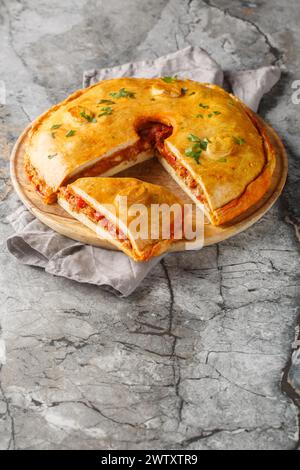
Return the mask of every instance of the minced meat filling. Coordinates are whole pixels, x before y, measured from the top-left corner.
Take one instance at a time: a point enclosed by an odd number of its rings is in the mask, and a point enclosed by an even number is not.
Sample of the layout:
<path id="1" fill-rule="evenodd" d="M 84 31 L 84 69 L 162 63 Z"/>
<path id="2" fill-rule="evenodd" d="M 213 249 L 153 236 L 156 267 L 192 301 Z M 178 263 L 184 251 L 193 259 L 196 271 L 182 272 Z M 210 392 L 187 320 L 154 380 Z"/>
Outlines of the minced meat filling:
<path id="1" fill-rule="evenodd" d="M 56 195 L 50 187 L 46 185 L 45 181 L 40 178 L 37 172 L 33 166 L 31 164 L 28 158 L 26 158 L 25 161 L 25 171 L 29 179 L 34 186 L 36 190 L 37 191 L 43 196 L 46 203 L 50 204 L 56 201 Z"/>
<path id="2" fill-rule="evenodd" d="M 80 177 L 98 176 L 104 173 L 110 169 L 118 165 L 123 162 L 128 161 L 135 161 L 140 153 L 147 150 L 151 148 L 150 143 L 142 139 L 132 146 L 117 152 L 116 154 L 101 160 L 91 167 L 84 170 L 76 175 L 76 179 Z"/>
<path id="3" fill-rule="evenodd" d="M 164 140 L 171 135 L 173 127 L 158 123 L 150 123 L 146 126 L 140 132 L 142 139 L 146 140 L 159 151 L 160 155 L 166 159 L 180 177 L 190 189 L 199 201 L 203 203 L 205 201 L 205 197 L 201 189 L 195 180 L 189 172 L 166 147 Z"/>
<path id="4" fill-rule="evenodd" d="M 110 221 L 102 214 L 97 211 L 92 207 L 82 198 L 74 193 L 69 189 L 65 188 L 61 188 L 60 192 L 63 196 L 65 200 L 67 200 L 73 210 L 76 212 L 84 213 L 91 221 L 97 224 L 98 223 L 115 238 L 117 238 L 121 243 L 131 247 L 131 244 L 129 240 L 119 227 L 116 226 Z"/>
<path id="5" fill-rule="evenodd" d="M 197 183 L 193 177 L 188 171 L 177 159 L 171 152 L 167 150 L 165 145 L 160 149 L 160 154 L 165 158 L 175 171 L 185 183 L 201 203 L 204 203 L 206 200 L 201 188 Z"/>

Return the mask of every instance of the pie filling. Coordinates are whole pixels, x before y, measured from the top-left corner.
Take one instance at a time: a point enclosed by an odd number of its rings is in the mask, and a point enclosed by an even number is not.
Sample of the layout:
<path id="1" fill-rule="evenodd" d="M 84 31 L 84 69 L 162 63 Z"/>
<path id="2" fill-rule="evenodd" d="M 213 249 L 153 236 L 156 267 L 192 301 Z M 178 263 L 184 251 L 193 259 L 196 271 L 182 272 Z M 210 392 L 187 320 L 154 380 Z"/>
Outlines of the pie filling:
<path id="1" fill-rule="evenodd" d="M 160 155 L 165 159 L 166 159 L 169 164 L 173 168 L 176 173 L 194 195 L 202 204 L 206 204 L 206 199 L 202 189 L 193 177 L 189 172 L 179 161 L 166 147 L 164 144 L 159 150 Z"/>
<path id="2" fill-rule="evenodd" d="M 76 177 L 70 178 L 67 182 L 69 183 L 80 177 L 89 177 L 101 175 L 105 173 L 112 168 L 126 161 L 131 162 L 136 161 L 140 153 L 151 149 L 156 150 L 172 167 L 176 173 L 198 200 L 207 207 L 206 199 L 202 189 L 184 166 L 179 161 L 167 148 L 164 142 L 166 138 L 172 134 L 172 127 L 158 122 L 148 122 L 139 127 L 138 133 L 140 137 L 138 142 L 130 147 L 117 152 L 109 157 L 102 159 L 92 166 L 76 174 Z M 40 194 L 44 197 L 45 202 L 50 204 L 56 201 L 56 194 L 51 187 L 47 185 L 27 158 L 25 162 L 25 170 L 30 180 Z"/>
<path id="3" fill-rule="evenodd" d="M 112 237 L 116 239 L 121 243 L 124 248 L 132 249 L 132 245 L 127 237 L 122 231 L 122 230 L 106 218 L 106 216 L 96 210 L 86 202 L 83 198 L 79 196 L 70 189 L 66 187 L 60 188 L 60 193 L 63 197 L 69 204 L 72 211 L 86 215 L 93 223 L 100 224 L 102 229 L 108 232 Z"/>
<path id="4" fill-rule="evenodd" d="M 144 152 L 151 149 L 151 147 L 148 141 L 140 139 L 137 143 L 129 147 L 124 149 L 109 157 L 107 157 L 99 161 L 91 167 L 86 169 L 81 172 L 77 173 L 75 179 L 85 177 L 98 176 L 106 172 L 112 168 L 120 164 L 128 161 L 132 162 L 136 161 L 140 153 Z"/>
<path id="5" fill-rule="evenodd" d="M 30 181 L 34 186 L 36 191 L 40 193 L 43 197 L 45 202 L 48 204 L 54 203 L 56 200 L 56 194 L 51 187 L 48 186 L 45 182 L 39 175 L 37 171 L 32 165 L 29 159 L 30 158 L 25 158 L 25 166 L 24 164 L 25 171 Z"/>

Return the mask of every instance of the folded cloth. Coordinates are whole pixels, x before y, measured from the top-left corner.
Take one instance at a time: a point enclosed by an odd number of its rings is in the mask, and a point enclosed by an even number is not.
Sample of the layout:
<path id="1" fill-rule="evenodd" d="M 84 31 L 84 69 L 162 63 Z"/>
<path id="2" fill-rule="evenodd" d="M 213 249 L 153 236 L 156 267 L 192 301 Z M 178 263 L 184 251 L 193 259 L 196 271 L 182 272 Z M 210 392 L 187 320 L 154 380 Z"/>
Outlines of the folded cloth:
<path id="1" fill-rule="evenodd" d="M 150 78 L 158 76 L 176 76 L 202 82 L 207 82 L 216 84 L 222 86 L 223 82 L 223 72 L 219 65 L 212 59 L 206 51 L 198 47 L 188 47 L 179 51 L 151 60 L 147 60 L 134 63 L 128 63 L 110 68 L 98 69 L 94 69 L 84 72 L 83 79 L 83 86 L 87 87 L 98 82 L 98 81 L 112 78 L 129 77 L 127 76 Z"/>
<path id="2" fill-rule="evenodd" d="M 162 257 L 154 258 L 148 262 L 140 263 L 135 262 L 121 252 L 108 250 L 79 243 L 58 234 L 35 218 L 23 205 L 8 218 L 16 233 L 7 240 L 7 247 L 11 254 L 24 264 L 37 266 L 52 274 L 65 277 L 80 282 L 94 284 L 100 286 L 109 286 L 114 292 L 123 296 L 128 296 L 134 291 L 152 268 L 159 262 Z M 189 78 L 197 81 L 214 83 L 219 85 L 223 85 L 223 71 L 219 66 L 203 49 L 196 47 L 189 47 L 157 59 L 125 64 L 117 67 L 101 69 L 95 69 L 84 72 L 83 82 L 84 88 L 104 79 L 126 76 L 144 77 L 167 76 L 172 76 L 176 75 L 180 78 Z M 244 101 L 251 108 L 256 112 L 262 95 L 269 91 L 279 78 L 280 72 L 278 67 L 270 66 L 250 71 L 234 71 L 226 73 L 226 77 L 234 93 Z"/>
<path id="3" fill-rule="evenodd" d="M 276 66 L 266 66 L 255 70 L 235 71 L 230 71 L 226 73 L 226 77 L 231 86 L 233 94 L 237 96 L 254 111 L 257 111 L 260 102 L 263 95 L 267 93 L 276 84 L 280 77 L 280 68 Z"/>
<path id="4" fill-rule="evenodd" d="M 46 272 L 84 283 L 109 286 L 116 292 L 126 296 L 133 292 L 154 265 L 158 263 L 161 258 L 154 258 L 146 263 L 137 263 L 123 253 L 82 244 L 56 233 L 37 219 L 22 205 L 12 214 L 8 218 L 16 233 L 7 240 L 8 251 L 24 264 L 44 268 Z"/>

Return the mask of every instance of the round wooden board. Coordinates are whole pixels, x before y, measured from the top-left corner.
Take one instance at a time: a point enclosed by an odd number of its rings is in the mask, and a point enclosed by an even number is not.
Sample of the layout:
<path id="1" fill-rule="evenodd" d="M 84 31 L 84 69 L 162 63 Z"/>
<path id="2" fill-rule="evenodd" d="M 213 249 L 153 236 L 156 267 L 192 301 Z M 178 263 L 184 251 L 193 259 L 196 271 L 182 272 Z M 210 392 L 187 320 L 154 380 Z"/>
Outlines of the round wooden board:
<path id="1" fill-rule="evenodd" d="M 18 195 L 27 208 L 42 222 L 57 232 L 70 238 L 83 243 L 115 250 L 116 248 L 105 240 L 99 238 L 95 233 L 65 212 L 57 203 L 50 205 L 44 204 L 41 198 L 29 182 L 25 174 L 23 165 L 26 141 L 30 127 L 29 125 L 19 137 L 13 149 L 11 157 L 11 177 L 13 185 Z M 265 214 L 276 201 L 283 189 L 287 175 L 288 161 L 285 149 L 276 132 L 260 118 L 260 120 L 266 128 L 276 149 L 276 167 L 273 175 L 271 187 L 261 200 L 250 209 L 232 222 L 218 227 L 206 223 L 204 229 L 204 246 L 217 243 L 235 235 L 251 226 Z M 117 175 L 136 177 L 148 182 L 159 184 L 170 189 L 184 201 L 191 203 L 189 198 L 174 181 L 162 167 L 155 158 L 146 162 L 137 165 Z M 182 251 L 182 245 L 178 245 L 178 251 Z"/>

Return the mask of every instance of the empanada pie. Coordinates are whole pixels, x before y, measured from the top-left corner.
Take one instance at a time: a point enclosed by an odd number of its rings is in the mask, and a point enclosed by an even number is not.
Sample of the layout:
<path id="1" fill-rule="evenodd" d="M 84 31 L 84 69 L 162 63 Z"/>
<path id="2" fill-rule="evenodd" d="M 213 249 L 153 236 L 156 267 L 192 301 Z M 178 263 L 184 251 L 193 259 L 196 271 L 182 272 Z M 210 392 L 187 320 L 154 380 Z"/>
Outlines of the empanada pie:
<path id="1" fill-rule="evenodd" d="M 59 189 L 78 178 L 96 176 L 111 176 L 141 161 L 157 156 L 164 167 L 193 200 L 203 208 L 211 223 L 218 225 L 231 220 L 245 211 L 262 197 L 269 188 L 275 165 L 275 153 L 265 130 L 252 111 L 236 98 L 216 85 L 199 83 L 174 77 L 164 77 L 155 79 L 123 78 L 102 81 L 90 88 L 78 91 L 61 103 L 52 108 L 35 121 L 31 129 L 25 164 L 27 174 L 37 190 L 43 195 L 45 202 L 55 202 Z"/>

